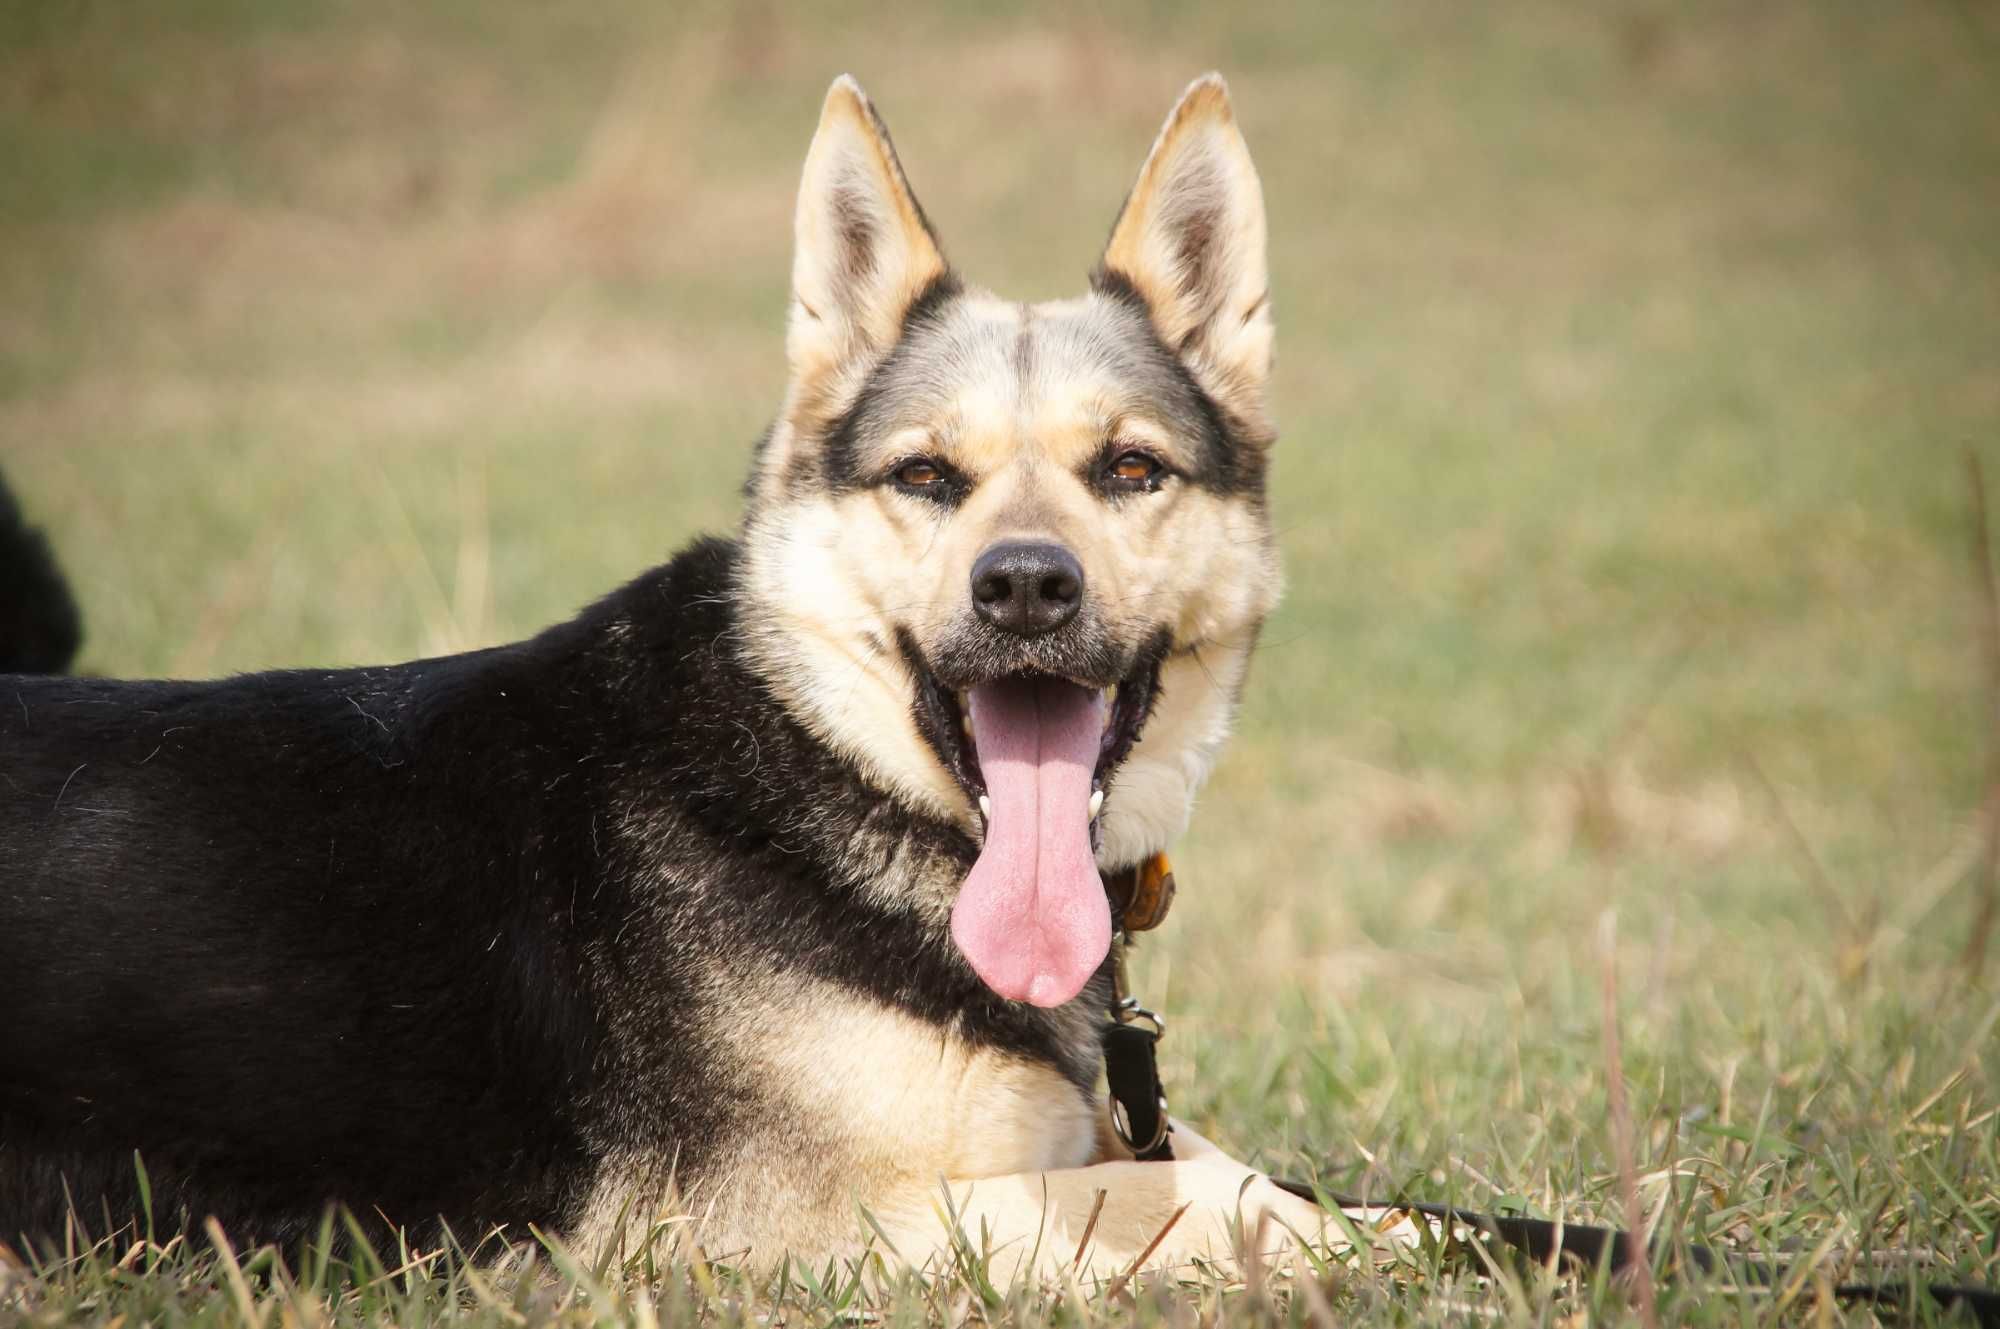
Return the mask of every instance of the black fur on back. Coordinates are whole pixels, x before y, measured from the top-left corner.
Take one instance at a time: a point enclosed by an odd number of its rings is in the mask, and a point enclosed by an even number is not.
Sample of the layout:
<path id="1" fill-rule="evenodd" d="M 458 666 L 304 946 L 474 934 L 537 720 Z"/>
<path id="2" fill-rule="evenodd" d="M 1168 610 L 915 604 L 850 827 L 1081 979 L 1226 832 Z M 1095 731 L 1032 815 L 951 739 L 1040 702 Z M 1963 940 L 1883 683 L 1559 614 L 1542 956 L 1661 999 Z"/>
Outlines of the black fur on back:
<path id="1" fill-rule="evenodd" d="M 961 831 L 913 815 L 872 789 L 788 715 L 738 657 L 733 543 L 702 542 L 561 625 L 520 644 L 390 667 L 266 673 L 201 684 L 0 677 L 0 1238 L 60 1231 L 65 1183 L 83 1215 L 133 1213 L 133 1150 L 142 1153 L 165 1221 L 215 1215 L 242 1238 L 288 1239 L 311 1231 L 329 1201 L 425 1230 L 441 1217 L 459 1234 L 573 1221 L 603 1160 L 637 1148 L 673 1155 L 682 1178 L 696 1177 L 732 1130 L 742 1099 L 719 1085 L 703 1044 L 723 1020 L 705 976 L 819 977 L 986 1044 L 1045 1061 L 1087 1088 L 1095 1061 L 1060 1042 L 1047 1014 L 995 998 L 965 964 L 934 917 L 859 888 L 893 867 L 940 863 L 961 875 L 976 851 Z"/>
<path id="2" fill-rule="evenodd" d="M 4 478 L 0 476 L 0 673 L 58 673 L 69 667 L 81 643 L 81 621 L 77 608 L 42 532 L 28 525 Z"/>

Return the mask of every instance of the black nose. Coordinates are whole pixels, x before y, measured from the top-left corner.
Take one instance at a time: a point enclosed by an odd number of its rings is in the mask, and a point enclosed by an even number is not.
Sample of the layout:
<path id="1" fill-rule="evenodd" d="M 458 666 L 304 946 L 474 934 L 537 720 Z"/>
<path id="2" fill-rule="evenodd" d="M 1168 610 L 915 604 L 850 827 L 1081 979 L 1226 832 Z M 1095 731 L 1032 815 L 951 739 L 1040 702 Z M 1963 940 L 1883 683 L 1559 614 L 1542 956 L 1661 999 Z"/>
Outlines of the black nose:
<path id="1" fill-rule="evenodd" d="M 996 544 L 980 554 L 971 571 L 971 589 L 975 609 L 982 618 L 1003 631 L 1025 637 L 1046 633 L 1074 619 L 1081 603 L 1084 584 L 1083 569 L 1072 553 L 1057 544 L 1016 542 Z"/>

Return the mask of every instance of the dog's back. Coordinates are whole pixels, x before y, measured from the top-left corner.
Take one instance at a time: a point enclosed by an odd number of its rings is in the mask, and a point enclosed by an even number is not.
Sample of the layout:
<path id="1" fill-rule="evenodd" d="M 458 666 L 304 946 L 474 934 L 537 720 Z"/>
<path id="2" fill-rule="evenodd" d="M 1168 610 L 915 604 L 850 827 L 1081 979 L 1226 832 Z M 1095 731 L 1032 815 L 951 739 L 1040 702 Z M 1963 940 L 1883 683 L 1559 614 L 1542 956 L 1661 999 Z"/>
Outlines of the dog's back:
<path id="1" fill-rule="evenodd" d="M 206 682 L 125 682 L 61 675 L 80 641 L 79 616 L 45 540 L 0 487 L 0 975 L 0 1242 L 61 1231 L 72 1194 L 89 1215 L 136 1211 L 135 1142 L 143 1145 L 163 1226 L 211 1212 L 258 1235 L 282 1237 L 311 1229 L 325 1199 L 353 1197 L 364 1218 L 385 1202 L 421 1220 L 442 1210 L 473 1220 L 564 1214 L 579 1149 L 565 1122 L 539 1108 L 571 1098 L 595 1040 L 563 994 L 579 964 L 547 921 L 545 899 L 508 875 L 521 862 L 541 863 L 520 838 L 570 821 L 529 792 L 536 818 L 522 817 L 523 777 L 504 744 L 481 747 L 482 734 L 536 735 L 554 727 L 544 707 L 496 714 L 494 700 L 561 690 L 530 645 L 375 669 L 281 671 Z"/>
<path id="2" fill-rule="evenodd" d="M 81 624 L 76 605 L 41 532 L 29 526 L 20 507 L 0 475 L 0 673 L 57 673 L 71 664 L 81 640 Z"/>

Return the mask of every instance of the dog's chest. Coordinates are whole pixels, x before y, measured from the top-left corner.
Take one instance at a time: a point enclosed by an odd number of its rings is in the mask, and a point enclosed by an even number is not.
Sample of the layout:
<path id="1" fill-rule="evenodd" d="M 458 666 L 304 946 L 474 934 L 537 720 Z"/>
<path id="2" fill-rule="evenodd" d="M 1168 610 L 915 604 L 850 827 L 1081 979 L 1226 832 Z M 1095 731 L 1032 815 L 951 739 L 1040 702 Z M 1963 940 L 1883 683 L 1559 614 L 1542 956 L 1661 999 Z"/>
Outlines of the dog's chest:
<path id="1" fill-rule="evenodd" d="M 793 994 L 782 1017 L 766 1022 L 741 1050 L 756 1067 L 761 1093 L 788 1118 L 801 1146 L 843 1155 L 851 1166 L 878 1176 L 976 1178 L 1084 1165 L 1095 1147 L 1094 1112 L 1088 1096 L 1050 1064 L 975 1044 L 891 1007 L 817 983 Z"/>

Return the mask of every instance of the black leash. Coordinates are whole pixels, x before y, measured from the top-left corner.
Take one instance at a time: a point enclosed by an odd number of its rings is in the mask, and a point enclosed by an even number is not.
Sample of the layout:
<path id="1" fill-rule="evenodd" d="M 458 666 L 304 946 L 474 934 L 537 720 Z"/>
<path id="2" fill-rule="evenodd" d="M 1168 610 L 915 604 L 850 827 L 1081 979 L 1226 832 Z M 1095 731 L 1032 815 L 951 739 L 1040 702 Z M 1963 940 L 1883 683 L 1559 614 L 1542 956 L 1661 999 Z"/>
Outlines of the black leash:
<path id="1" fill-rule="evenodd" d="M 1164 854 L 1157 854 L 1142 864 L 1104 877 L 1113 914 L 1114 940 L 1112 950 L 1113 993 L 1102 1041 L 1112 1124 L 1120 1139 L 1139 1161 L 1165 1161 L 1173 1158 L 1167 1101 L 1157 1065 L 1157 1045 L 1166 1028 L 1162 1018 L 1140 1005 L 1130 993 L 1125 964 L 1133 932 L 1154 928 L 1163 920 L 1175 894 L 1175 878 Z"/>
<path id="2" fill-rule="evenodd" d="M 1402 1199 L 1372 1199 L 1319 1190 L 1307 1183 L 1273 1178 L 1275 1185 L 1302 1198 L 1339 1207 L 1404 1210 L 1487 1234 L 1537 1263 L 1574 1262 L 1586 1268 L 1619 1272 L 1630 1266 L 1633 1243 L 1625 1231 L 1607 1227 L 1570 1224 L 1519 1216 L 1478 1213 L 1447 1205 Z M 1888 1306 L 1910 1306 L 1918 1294 L 1926 1294 L 1944 1309 L 1963 1305 L 1984 1329 L 2000 1329 L 2000 1293 L 1988 1288 L 1897 1280 L 1878 1283 L 1837 1284 L 1831 1291 L 1836 1298 Z M 1682 1257 L 1703 1275 L 1729 1275 L 1745 1285 L 1768 1288 L 1780 1285 L 1791 1271 L 1780 1265 L 1728 1256 L 1709 1247 L 1693 1245 L 1651 1252 L 1656 1270 L 1666 1257 Z"/>
<path id="3" fill-rule="evenodd" d="M 1132 937 L 1114 888 L 1113 1001 L 1102 1037 L 1113 1128 L 1140 1161 L 1172 1160 L 1171 1125 L 1157 1062 L 1157 1047 L 1165 1023 L 1128 993 L 1124 959 Z M 1485 1234 L 1536 1263 L 1573 1262 L 1588 1270 L 1603 1268 L 1615 1273 L 1627 1268 L 1635 1244 L 1626 1232 L 1614 1228 L 1564 1223 L 1513 1215 L 1479 1213 L 1448 1205 L 1399 1198 L 1371 1200 L 1317 1189 L 1308 1183 L 1273 1178 L 1275 1185 L 1308 1201 L 1345 1208 L 1386 1208 L 1403 1210 Z M 1927 1296 L 1943 1308 L 1964 1307 L 1983 1329 L 2000 1329 L 2000 1293 L 1990 1288 L 1896 1280 L 1879 1283 L 1848 1283 L 1833 1288 L 1835 1298 L 1890 1307 L 1913 1306 L 1918 1296 Z M 1702 1275 L 1729 1275 L 1744 1285 L 1768 1288 L 1780 1286 L 1790 1270 L 1770 1263 L 1733 1257 L 1709 1247 L 1694 1245 L 1650 1253 L 1656 1270 L 1665 1256 L 1682 1258 Z M 1166 900 L 1172 900 L 1172 877 L 1166 874 Z"/>

